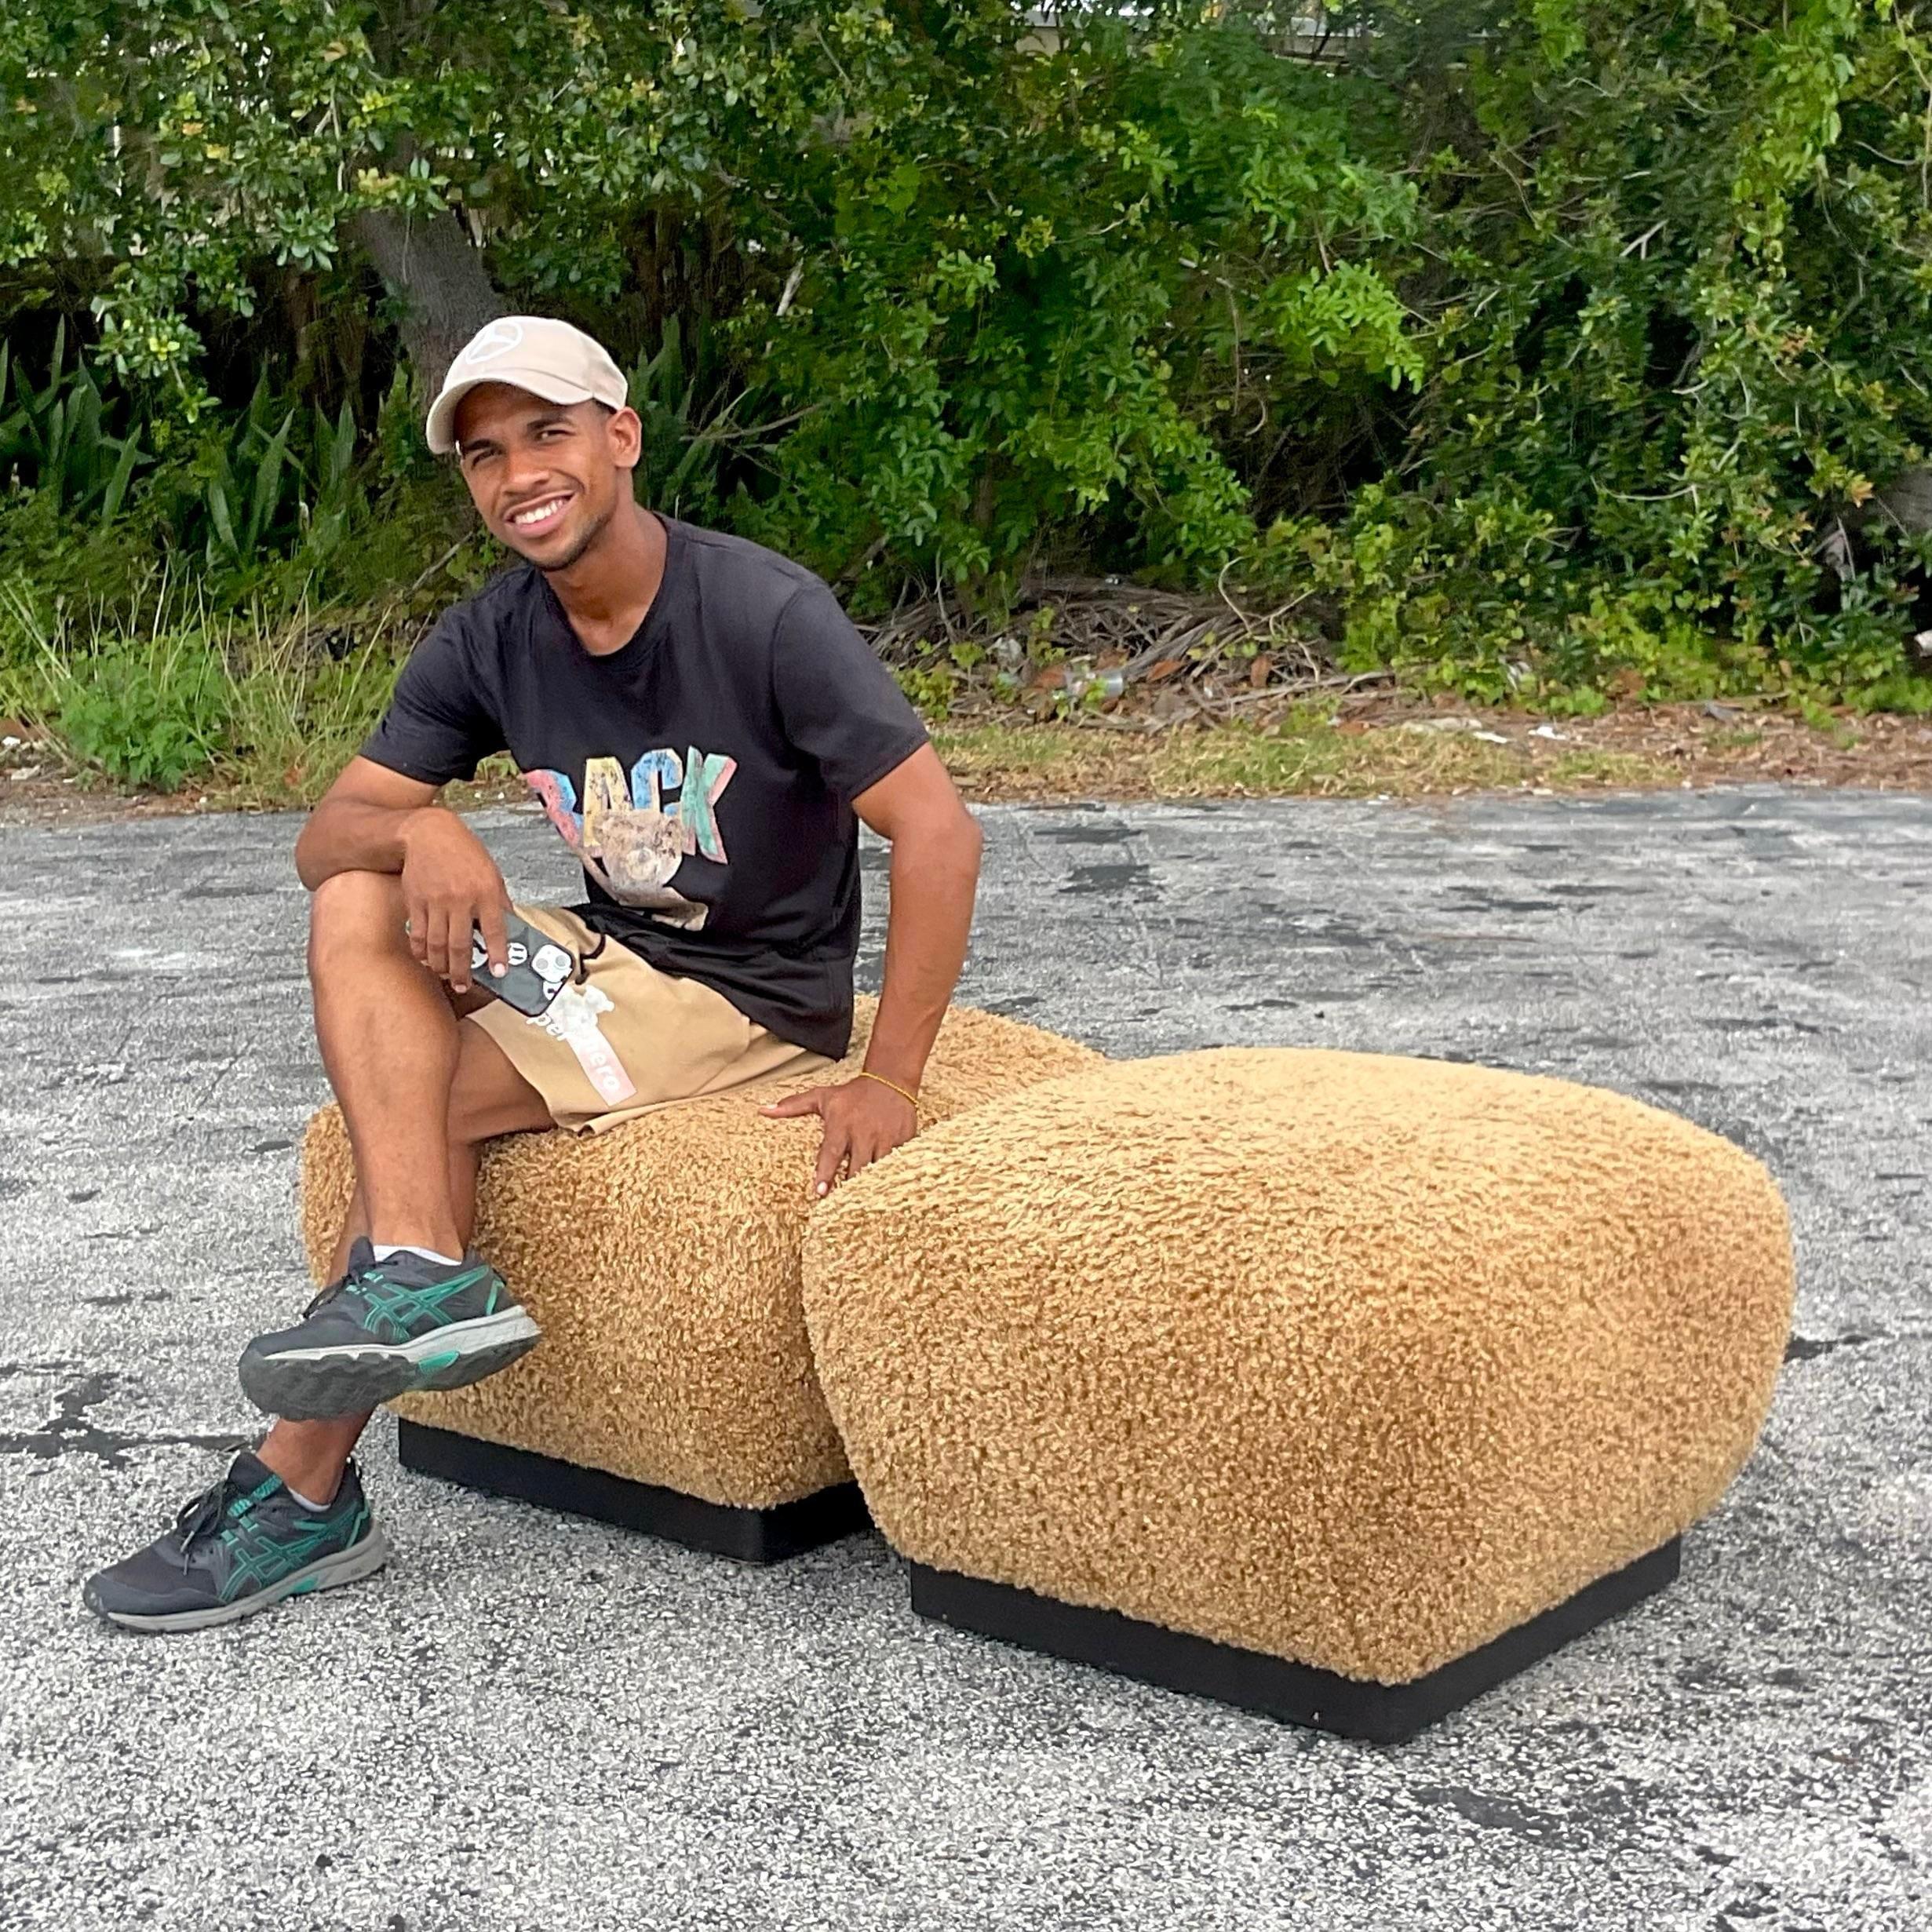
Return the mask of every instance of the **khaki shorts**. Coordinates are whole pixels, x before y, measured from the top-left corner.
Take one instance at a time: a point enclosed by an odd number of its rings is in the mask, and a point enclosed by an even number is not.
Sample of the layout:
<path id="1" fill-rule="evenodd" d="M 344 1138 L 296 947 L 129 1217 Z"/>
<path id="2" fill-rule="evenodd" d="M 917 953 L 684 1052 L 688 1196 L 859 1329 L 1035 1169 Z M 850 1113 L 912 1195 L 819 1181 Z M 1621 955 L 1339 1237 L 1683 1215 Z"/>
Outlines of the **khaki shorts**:
<path id="1" fill-rule="evenodd" d="M 567 909 L 517 904 L 516 915 L 568 950 L 578 968 L 545 1017 L 534 1020 L 494 999 L 465 1017 L 495 1041 L 521 1077 L 539 1092 L 557 1125 L 578 1132 L 598 1132 L 663 1106 L 832 1064 L 828 1059 L 775 1035 L 745 1015 L 718 992 L 694 980 L 662 972 L 618 942 L 592 931 Z"/>

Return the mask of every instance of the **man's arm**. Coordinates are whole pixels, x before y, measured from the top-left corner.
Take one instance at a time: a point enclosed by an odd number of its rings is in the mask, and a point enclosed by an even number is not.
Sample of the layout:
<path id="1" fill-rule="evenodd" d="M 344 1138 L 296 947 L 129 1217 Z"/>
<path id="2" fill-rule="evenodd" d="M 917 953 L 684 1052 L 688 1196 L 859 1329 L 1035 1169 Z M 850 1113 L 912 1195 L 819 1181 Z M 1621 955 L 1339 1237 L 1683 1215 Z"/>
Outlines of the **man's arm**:
<path id="1" fill-rule="evenodd" d="M 965 957 L 983 840 L 978 823 L 967 811 L 937 754 L 928 744 L 853 801 L 861 820 L 891 842 L 891 893 L 884 985 L 864 1065 L 870 1076 L 790 1097 L 763 1110 L 776 1118 L 817 1112 L 825 1124 L 815 1191 L 826 1194 L 844 1166 L 853 1173 L 911 1138 L 917 1127 L 917 1108 L 902 1096 L 916 1093 Z"/>
<path id="2" fill-rule="evenodd" d="M 352 758 L 312 811 L 296 843 L 295 867 L 304 886 L 312 892 L 329 876 L 349 869 L 400 874 L 406 860 L 401 832 L 411 814 L 434 805 L 439 788 L 406 776 L 365 758 Z"/>
<path id="3" fill-rule="evenodd" d="M 481 927 L 493 971 L 500 975 L 508 964 L 505 917 L 510 900 L 501 874 L 489 852 L 455 813 L 435 803 L 439 788 L 359 756 L 352 760 L 315 809 L 297 841 L 294 856 L 298 877 L 312 892 L 337 873 L 359 870 L 400 875 L 414 955 L 459 993 L 468 990 L 472 926 Z"/>

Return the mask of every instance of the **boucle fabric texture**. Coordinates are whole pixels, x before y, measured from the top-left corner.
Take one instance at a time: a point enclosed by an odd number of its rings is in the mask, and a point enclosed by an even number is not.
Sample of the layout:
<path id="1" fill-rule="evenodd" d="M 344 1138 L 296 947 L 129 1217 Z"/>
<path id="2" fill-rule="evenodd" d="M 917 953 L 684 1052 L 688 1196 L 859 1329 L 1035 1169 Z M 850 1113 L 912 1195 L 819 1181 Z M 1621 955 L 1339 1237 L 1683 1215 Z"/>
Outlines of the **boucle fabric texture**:
<path id="1" fill-rule="evenodd" d="M 1323 1051 L 1231 1049 L 1106 1065 L 1037 1086 L 998 1110 L 953 1121 L 855 1181 L 814 1217 L 804 1253 L 807 1317 L 822 1386 L 876 1522 L 914 1560 L 1371 1681 L 1403 1683 L 1468 1652 L 1679 1534 L 1720 1496 L 1762 1427 L 1788 1329 L 1793 1264 L 1784 1204 L 1765 1168 L 1729 1142 L 1613 1092 L 1472 1066 Z"/>
<path id="2" fill-rule="evenodd" d="M 813 1373 L 801 1312 L 799 1259 L 821 1128 L 816 1118 L 770 1121 L 756 1109 L 782 1094 L 851 1076 L 862 1063 L 875 1004 L 860 1001 L 850 1054 L 843 1065 L 671 1107 L 589 1139 L 558 1132 L 507 1136 L 487 1148 L 479 1179 L 476 1241 L 543 1325 L 545 1340 L 512 1369 L 465 1390 L 403 1398 L 395 1407 L 410 1419 L 738 1507 L 772 1507 L 848 1479 L 848 1469 Z M 922 1117 L 939 1120 L 1099 1059 L 1092 1050 L 1000 1015 L 955 1008 L 944 1022 L 921 1088 Z M 330 1104 L 312 1119 L 302 1150 L 302 1226 L 312 1274 L 323 1280 L 354 1179 L 341 1112 Z"/>

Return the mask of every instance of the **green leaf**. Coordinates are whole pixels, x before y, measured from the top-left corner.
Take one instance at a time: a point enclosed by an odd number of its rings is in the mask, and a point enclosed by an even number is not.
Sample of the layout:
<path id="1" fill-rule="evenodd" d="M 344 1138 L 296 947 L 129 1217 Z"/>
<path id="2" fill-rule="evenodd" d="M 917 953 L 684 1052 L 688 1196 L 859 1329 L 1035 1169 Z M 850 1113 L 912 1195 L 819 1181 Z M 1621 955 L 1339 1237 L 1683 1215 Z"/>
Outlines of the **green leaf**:
<path id="1" fill-rule="evenodd" d="M 279 501 L 281 479 L 290 436 L 296 417 L 293 409 L 289 410 L 275 433 L 268 441 L 257 468 L 246 526 L 246 549 L 250 554 L 261 547 L 269 529 Z"/>
<path id="2" fill-rule="evenodd" d="M 239 552 L 231 519 L 226 490 L 220 481 L 210 481 L 206 486 L 204 499 L 220 545 L 231 557 L 239 556 Z"/>
<path id="3" fill-rule="evenodd" d="M 111 524 L 118 516 L 131 479 L 141 457 L 138 428 L 122 440 L 118 457 L 104 490 L 98 517 L 99 524 L 104 527 Z"/>
<path id="4" fill-rule="evenodd" d="M 344 399 L 339 414 L 323 484 L 323 494 L 333 499 L 346 482 L 353 467 L 357 428 L 349 402 Z"/>

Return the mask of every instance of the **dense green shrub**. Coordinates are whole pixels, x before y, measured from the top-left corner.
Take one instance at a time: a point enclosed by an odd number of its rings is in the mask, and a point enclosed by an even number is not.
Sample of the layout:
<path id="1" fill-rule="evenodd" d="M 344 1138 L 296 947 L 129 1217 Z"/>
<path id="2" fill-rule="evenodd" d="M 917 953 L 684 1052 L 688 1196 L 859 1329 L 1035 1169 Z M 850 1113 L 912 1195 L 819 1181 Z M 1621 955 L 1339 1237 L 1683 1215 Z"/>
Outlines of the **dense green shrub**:
<path id="1" fill-rule="evenodd" d="M 269 803 L 312 802 L 363 742 L 385 709 L 405 653 L 405 637 L 381 625 L 361 638 L 337 632 L 328 650 L 300 622 L 272 628 L 258 618 L 216 618 L 198 599 L 163 584 L 144 607 L 144 622 L 111 638 L 80 638 L 62 621 L 49 628 L 16 591 L 0 585 L 0 636 L 9 647 L 0 661 L 0 714 L 58 739 L 75 761 L 124 784 L 171 791 L 191 781 L 213 780 Z"/>
<path id="2" fill-rule="evenodd" d="M 959 25 L 942 90 L 816 152 L 785 204 L 802 268 L 795 304 L 759 345 L 765 377 L 783 401 L 808 412 L 773 452 L 778 487 L 752 520 L 835 573 L 883 558 L 889 584 L 910 567 L 964 585 L 1013 570 L 1055 548 L 1131 567 L 1192 574 L 1217 569 L 1252 538 L 1252 484 L 1235 453 L 1242 438 L 1305 428 L 1337 389 L 1360 399 L 1421 370 L 1379 257 L 1414 227 L 1414 188 L 1370 155 L 1376 104 L 1368 86 L 1274 56 L 1249 32 L 1196 25 L 1154 31 L 1103 15 L 1068 16 L 1052 51 L 1025 51 L 1019 10 L 982 6 Z"/>
<path id="3" fill-rule="evenodd" d="M 683 445 L 659 466 L 702 505 L 732 492 L 728 515 L 842 576 L 870 564 L 895 585 L 912 574 L 978 587 L 1044 553 L 1183 574 L 1216 570 L 1252 535 L 1249 486 L 1224 444 L 1316 436 L 1322 414 L 1420 370 L 1376 251 L 1413 224 L 1415 191 L 1376 157 L 1396 146 L 1383 91 L 1321 67 L 1277 59 L 1251 31 L 1191 13 L 1066 14 L 1044 42 L 1029 10 L 1001 1 L 775 1 L 743 10 L 616 3 L 596 10 L 374 4 L 298 17 L 274 0 L 180 0 L 112 18 L 77 0 L 30 0 L 0 40 L 0 93 L 30 104 L 0 134 L 0 265 L 57 263 L 86 283 L 107 363 L 169 410 L 205 417 L 228 317 L 267 325 L 293 270 L 343 307 L 367 301 L 352 273 L 357 239 L 462 213 L 507 304 L 562 308 L 658 371 L 680 324 L 713 358 L 669 403 Z M 275 425 L 253 423 L 250 453 L 268 466 Z M 142 210 L 140 252 L 117 246 L 132 206 Z M 291 347 L 314 360 L 313 326 Z"/>
<path id="4" fill-rule="evenodd" d="M 170 791 L 213 763 L 223 749 L 228 713 L 229 680 L 221 651 L 199 632 L 121 640 L 64 656 L 50 666 L 49 721 L 75 753 L 126 784 Z"/>
<path id="5" fill-rule="evenodd" d="M 1925 163 L 1932 13 L 1873 0 L 1349 0 L 1311 39 L 1305 8 L 1251 0 L 1057 15 L 997 0 L 766 0 L 756 8 L 377 0 L 304 11 L 279 0 L 14 1 L 1 22 L 0 321 L 35 374 L 0 393 L 0 574 L 75 636 L 77 597 L 118 608 L 143 567 L 191 570 L 218 607 L 446 597 L 487 567 L 456 487 L 421 450 L 410 359 L 432 367 L 423 304 L 382 238 L 432 234 L 492 301 L 563 312 L 602 333 L 635 369 L 652 500 L 781 543 L 875 607 L 926 585 L 996 616 L 1026 570 L 1063 568 L 1208 583 L 1287 606 L 1354 666 L 1394 665 L 1420 683 L 1562 705 L 1771 687 L 1908 706 L 1932 702 L 1912 640 L 1932 542 L 1891 513 L 1887 491 L 1932 446 L 1932 176 Z M 93 375 L 46 352 L 57 317 L 86 330 Z"/>
<path id="6" fill-rule="evenodd" d="M 26 640 L 52 626 L 60 611 L 71 612 L 75 633 L 92 636 L 97 628 L 111 634 L 123 628 L 159 575 L 161 567 L 152 519 L 146 515 L 123 515 L 106 527 L 67 516 L 53 492 L 0 488 L 0 665 L 16 659 Z M 31 613 L 31 629 L 9 622 L 9 609 Z"/>
<path id="7" fill-rule="evenodd" d="M 50 367 L 44 385 L 13 359 L 7 343 L 0 340 L 0 483 L 13 488 L 27 480 L 65 519 L 77 526 L 106 527 L 119 516 L 137 467 L 152 458 L 143 452 L 138 425 L 117 437 L 108 425 L 108 408 L 91 369 L 80 358 L 69 359 L 64 319 L 56 325 Z"/>
<path id="8" fill-rule="evenodd" d="M 1932 45 L 1923 9 L 1863 0 L 1532 0 L 1445 9 L 1364 6 L 1358 18 L 1379 30 L 1354 59 L 1400 93 L 1426 200 L 1431 264 L 1407 286 L 1426 323 L 1427 374 L 1388 472 L 1357 492 L 1342 519 L 1274 532 L 1274 560 L 1306 563 L 1336 598 L 1351 662 L 1406 665 L 1427 680 L 1482 694 L 1640 689 L 1660 696 L 1797 682 L 1869 702 L 1926 704 L 1932 687 L 1911 675 L 1904 642 L 1928 544 L 1885 513 L 1878 493 L 1932 444 L 1932 193 L 1925 162 Z"/>

